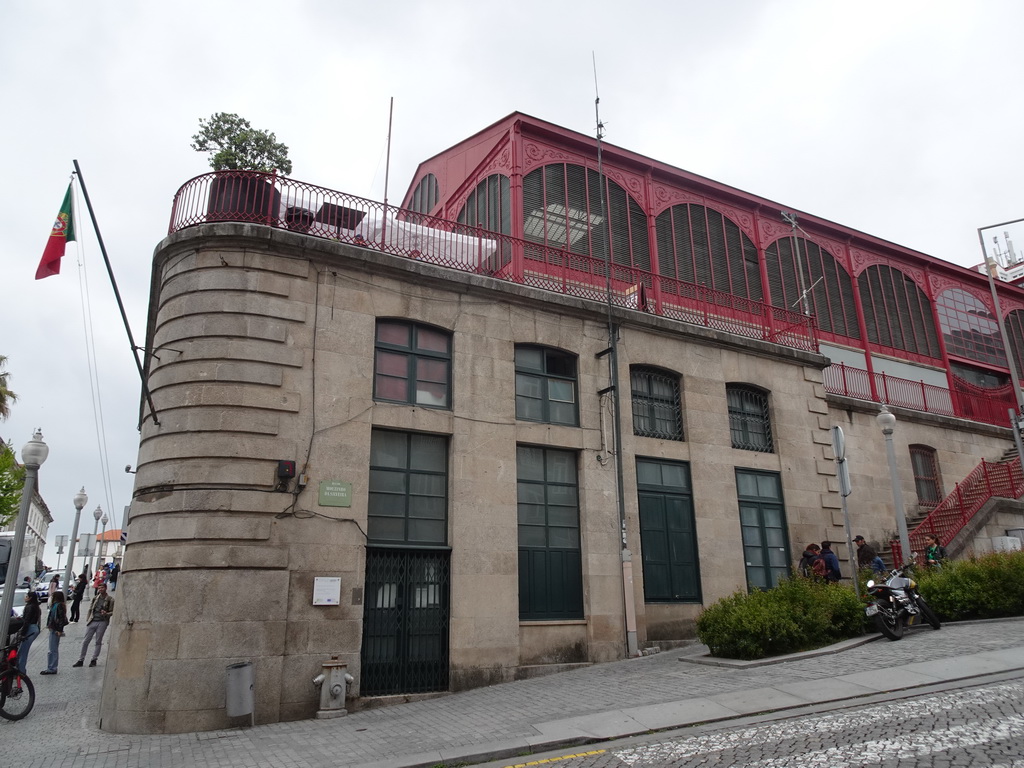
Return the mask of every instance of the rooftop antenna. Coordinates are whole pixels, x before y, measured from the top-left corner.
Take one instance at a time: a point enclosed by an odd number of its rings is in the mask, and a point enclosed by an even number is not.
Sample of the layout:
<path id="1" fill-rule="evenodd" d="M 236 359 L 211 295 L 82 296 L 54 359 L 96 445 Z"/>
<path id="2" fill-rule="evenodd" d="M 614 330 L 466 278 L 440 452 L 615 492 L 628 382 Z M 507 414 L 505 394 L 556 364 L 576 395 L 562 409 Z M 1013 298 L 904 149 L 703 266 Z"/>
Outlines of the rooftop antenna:
<path id="1" fill-rule="evenodd" d="M 595 87 L 595 112 L 598 176 L 600 187 L 600 228 L 606 275 L 607 324 L 609 340 L 608 348 L 597 354 L 598 358 L 608 354 L 610 387 L 599 392 L 600 396 L 610 391 L 612 401 L 614 449 L 616 470 L 617 504 L 621 538 L 621 554 L 627 657 L 639 656 L 636 623 L 636 610 L 633 586 L 631 553 L 628 546 L 625 515 L 624 478 L 621 431 L 621 405 L 617 343 L 618 329 L 613 319 L 611 273 L 610 236 L 606 205 L 607 186 L 603 172 L 603 140 L 605 127 L 599 116 L 600 102 L 596 63 L 596 54 L 592 52 Z M 638 300 L 644 294 L 637 290 Z"/>
<path id="2" fill-rule="evenodd" d="M 804 270 L 804 261 L 800 254 L 799 243 L 799 239 L 796 234 L 798 227 L 796 214 L 781 210 L 780 214 L 784 220 L 788 222 L 791 226 L 791 235 L 796 263 L 796 268 L 798 279 L 798 284 L 801 292 L 798 300 L 802 302 L 803 308 L 803 313 L 807 316 L 811 316 L 808 297 L 809 292 L 817 282 L 809 288 L 805 287 Z"/>
<path id="3" fill-rule="evenodd" d="M 1009 231 L 1004 231 L 1004 237 L 1006 241 L 1008 261 L 1008 266 L 1013 266 L 1019 263 L 1019 260 L 1014 251 Z"/>

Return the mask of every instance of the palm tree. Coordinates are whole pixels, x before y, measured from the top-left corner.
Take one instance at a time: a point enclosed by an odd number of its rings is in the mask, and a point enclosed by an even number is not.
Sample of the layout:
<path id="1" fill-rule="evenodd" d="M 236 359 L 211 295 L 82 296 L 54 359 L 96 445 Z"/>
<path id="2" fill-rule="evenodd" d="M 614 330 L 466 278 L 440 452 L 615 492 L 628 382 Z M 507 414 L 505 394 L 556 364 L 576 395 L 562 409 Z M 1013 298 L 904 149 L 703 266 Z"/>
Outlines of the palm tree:
<path id="1" fill-rule="evenodd" d="M 10 405 L 17 401 L 17 395 L 8 388 L 8 378 L 9 374 L 3 370 L 5 368 L 7 360 L 6 356 L 0 355 L 0 420 L 6 420 L 10 413 Z"/>

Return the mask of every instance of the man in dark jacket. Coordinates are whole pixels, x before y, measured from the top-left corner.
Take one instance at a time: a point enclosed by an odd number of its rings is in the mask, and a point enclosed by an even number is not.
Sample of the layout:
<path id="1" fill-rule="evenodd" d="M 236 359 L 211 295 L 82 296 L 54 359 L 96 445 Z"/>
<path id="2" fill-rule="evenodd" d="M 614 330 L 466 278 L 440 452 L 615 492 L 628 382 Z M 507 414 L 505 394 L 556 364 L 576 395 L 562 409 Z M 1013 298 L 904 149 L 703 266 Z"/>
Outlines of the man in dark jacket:
<path id="1" fill-rule="evenodd" d="M 857 548 L 857 555 L 858 567 L 861 569 L 870 568 L 876 573 L 881 573 L 884 569 L 884 563 L 873 548 L 867 544 L 863 536 L 857 535 L 853 541 Z"/>
<path id="2" fill-rule="evenodd" d="M 821 541 L 821 555 L 825 562 L 826 569 L 825 580 L 829 582 L 836 582 L 841 579 L 841 575 L 838 557 L 831 551 L 831 541 Z"/>

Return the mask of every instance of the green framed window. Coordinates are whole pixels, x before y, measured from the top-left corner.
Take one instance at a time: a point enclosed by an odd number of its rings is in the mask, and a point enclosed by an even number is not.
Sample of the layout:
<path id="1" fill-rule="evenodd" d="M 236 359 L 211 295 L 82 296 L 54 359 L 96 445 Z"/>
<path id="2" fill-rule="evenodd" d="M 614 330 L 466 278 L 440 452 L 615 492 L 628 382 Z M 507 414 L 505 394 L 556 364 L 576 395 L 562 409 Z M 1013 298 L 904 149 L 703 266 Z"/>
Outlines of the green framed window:
<path id="1" fill-rule="evenodd" d="M 636 462 L 641 544 L 645 602 L 702 602 L 698 549 L 689 465 L 685 463 L 638 458 Z"/>
<path id="2" fill-rule="evenodd" d="M 562 351 L 538 346 L 518 345 L 515 350 L 516 402 L 516 419 L 578 426 L 577 389 L 577 363 L 576 356 Z"/>
<path id="3" fill-rule="evenodd" d="M 575 452 L 529 446 L 517 446 L 517 455 L 520 619 L 524 620 L 583 619 L 583 602 L 577 469 L 577 457 Z"/>
<path id="4" fill-rule="evenodd" d="M 728 384 L 726 389 L 732 448 L 769 453 L 774 452 L 768 398 L 768 392 L 753 386 L 737 384 Z"/>
<path id="5" fill-rule="evenodd" d="M 371 435 L 369 478 L 367 539 L 371 542 L 386 543 L 445 545 L 447 541 L 447 489 L 448 485 L 447 438 L 443 436 L 375 429 Z"/>
<path id="6" fill-rule="evenodd" d="M 742 541 L 748 589 L 766 589 L 776 586 L 781 579 L 789 575 L 790 570 L 789 539 L 779 473 L 752 470 L 736 469 L 736 478 L 740 517 Z"/>
<path id="7" fill-rule="evenodd" d="M 680 441 L 684 439 L 681 412 L 679 376 L 655 368 L 639 366 L 632 366 L 630 370 L 634 435 Z"/>
<path id="8" fill-rule="evenodd" d="M 426 407 L 445 409 L 451 409 L 451 334 L 443 330 L 403 320 L 377 320 L 375 347 L 374 400 L 411 404 Z"/>

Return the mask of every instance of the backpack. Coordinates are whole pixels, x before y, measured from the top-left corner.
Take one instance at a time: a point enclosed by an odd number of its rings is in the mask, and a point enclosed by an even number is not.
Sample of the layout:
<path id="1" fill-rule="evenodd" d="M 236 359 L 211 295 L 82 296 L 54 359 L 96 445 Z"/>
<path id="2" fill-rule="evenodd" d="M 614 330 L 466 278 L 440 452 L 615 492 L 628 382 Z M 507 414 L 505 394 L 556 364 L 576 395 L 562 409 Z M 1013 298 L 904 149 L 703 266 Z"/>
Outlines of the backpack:
<path id="1" fill-rule="evenodd" d="M 819 554 L 812 559 L 810 566 L 811 575 L 821 578 L 825 578 L 827 572 L 827 568 L 824 557 Z"/>

